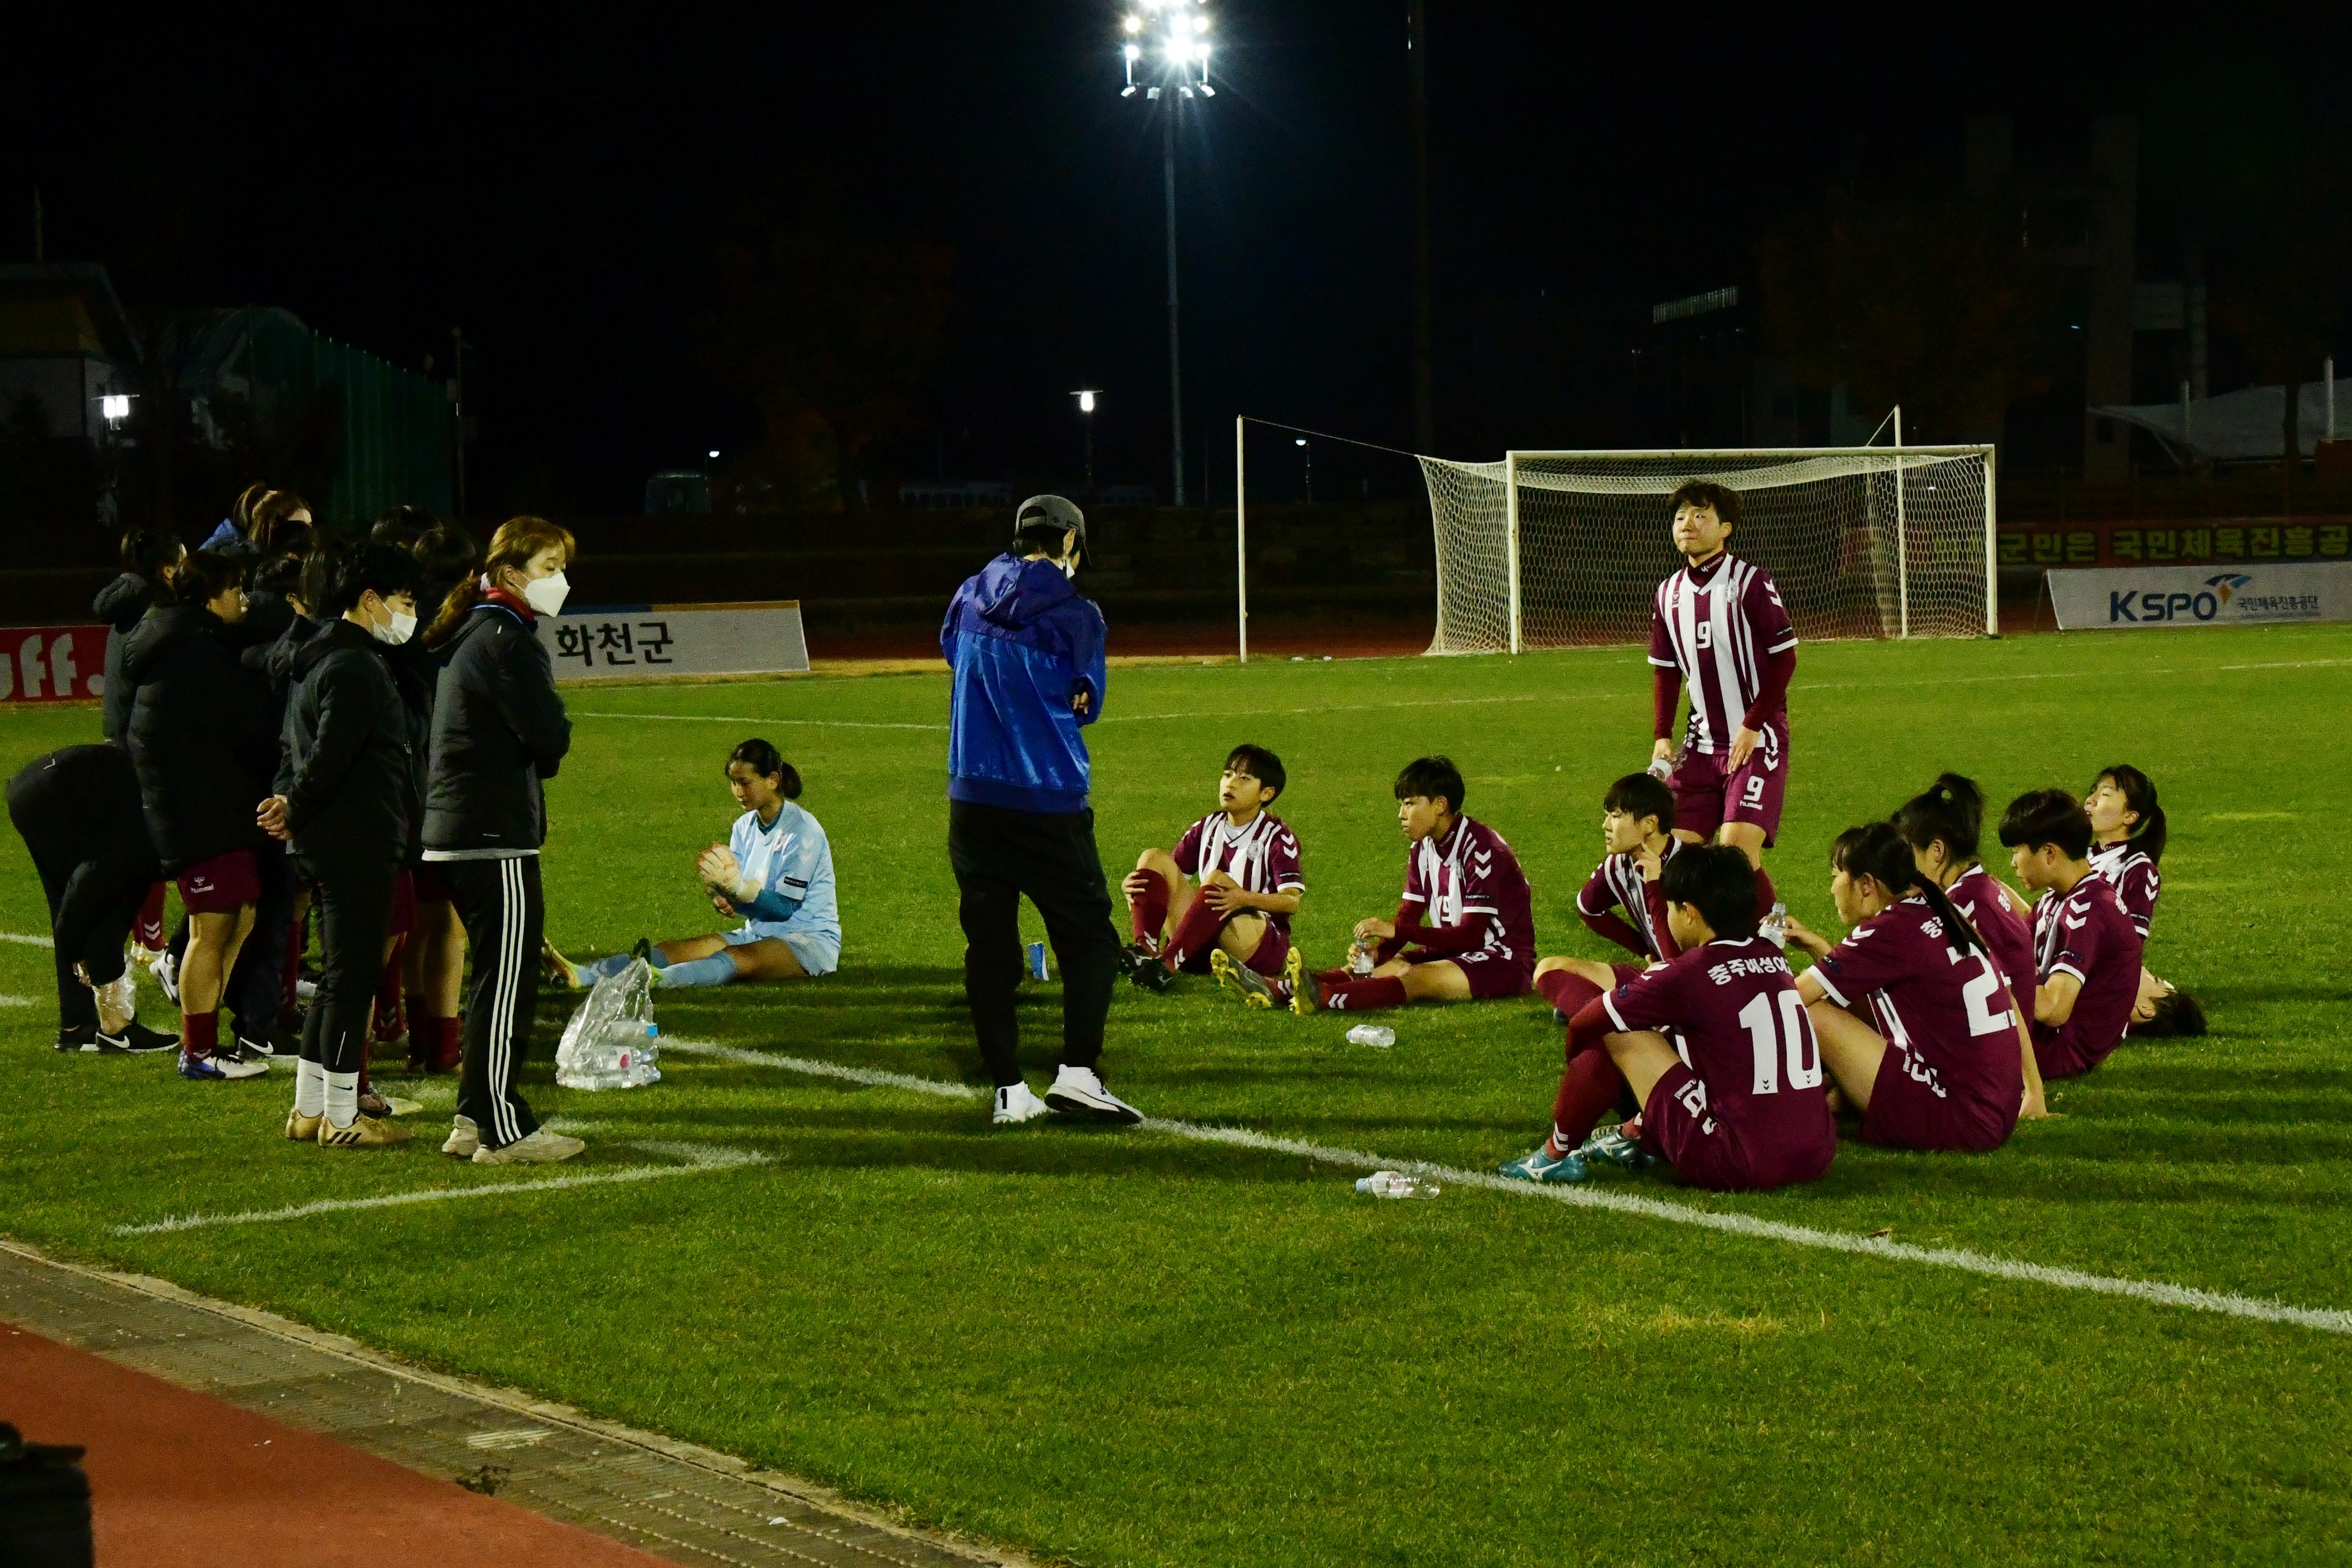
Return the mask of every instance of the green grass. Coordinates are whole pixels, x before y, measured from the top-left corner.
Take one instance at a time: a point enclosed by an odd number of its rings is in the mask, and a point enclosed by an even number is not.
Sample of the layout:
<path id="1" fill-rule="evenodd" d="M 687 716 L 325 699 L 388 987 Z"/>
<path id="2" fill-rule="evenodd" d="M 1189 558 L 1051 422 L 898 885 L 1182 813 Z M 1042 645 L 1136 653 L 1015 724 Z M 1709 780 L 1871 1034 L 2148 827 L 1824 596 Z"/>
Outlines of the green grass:
<path id="1" fill-rule="evenodd" d="M 0 988 L 37 1004 L 0 1011 L 0 1232 L 292 1315 L 406 1354 L 806 1474 L 947 1526 L 1093 1564 L 1967 1562 L 2339 1561 L 2351 1531 L 2352 1342 L 2341 1336 L 1461 1189 L 1413 1205 L 1359 1199 L 1349 1170 L 1146 1131 L 991 1130 L 971 1103 L 672 1053 L 657 1089 L 597 1096 L 555 1090 L 544 1058 L 527 1076 L 538 1109 L 594 1124 L 584 1172 L 652 1162 L 625 1140 L 694 1138 L 765 1153 L 772 1163 L 709 1175 L 126 1238 L 111 1227 L 183 1214 L 524 1179 L 443 1161 L 425 1142 L 388 1156 L 330 1156 L 278 1138 L 288 1084 L 184 1086 L 163 1062 L 52 1054 L 45 952 L 0 943 Z M 2337 826 L 2352 627 L 1807 647 L 1793 696 L 1795 773 L 1774 874 L 1799 915 L 1833 931 L 1822 853 L 1837 828 L 1882 814 L 1946 766 L 1973 772 L 1994 801 L 2130 759 L 2158 779 L 2174 826 L 2150 963 L 2207 999 L 2210 1038 L 2130 1044 L 1995 1155 L 1914 1157 L 1848 1143 L 1816 1187 L 1732 1199 L 1626 1178 L 1618 1189 L 1832 1230 L 2328 1308 L 2352 1307 L 2352 991 L 2336 934 L 2352 922 L 2352 848 Z M 834 841 L 846 933 L 845 971 L 819 984 L 657 998 L 664 1033 L 976 1085 L 944 839 L 941 732 L 943 717 L 944 681 L 908 676 L 572 693 L 577 746 L 551 791 L 551 928 L 578 952 L 707 928 L 690 862 L 732 816 L 719 764 L 735 740 L 766 732 L 795 761 Z M 1523 658 L 1119 669 L 1094 731 L 1099 841 L 1114 871 L 1203 811 L 1225 749 L 1252 739 L 1284 754 L 1311 891 L 1296 928 L 1311 959 L 1334 960 L 1354 918 L 1391 909 L 1403 858 L 1387 784 L 1404 758 L 1442 749 L 1464 764 L 1471 811 L 1508 836 L 1532 877 L 1543 948 L 1606 956 L 1571 910 L 1596 853 L 1601 788 L 1646 758 L 1648 671 L 1635 651 Z M 1559 1033 L 1535 1000 L 1398 1014 L 1393 1051 L 1348 1046 L 1345 1019 L 1255 1016 L 1196 982 L 1164 999 L 1119 989 L 1104 1070 L 1152 1114 L 1479 1168 L 1524 1152 L 1541 1131 L 1559 1070 Z M 0 719 L 0 766 L 90 734 L 96 713 L 16 710 Z M 0 930 L 43 930 L 38 888 L 13 837 L 0 852 Z M 1032 1065 L 1053 1059 L 1058 987 L 1024 1006 Z M 542 1008 L 542 1059 L 563 1013 Z"/>

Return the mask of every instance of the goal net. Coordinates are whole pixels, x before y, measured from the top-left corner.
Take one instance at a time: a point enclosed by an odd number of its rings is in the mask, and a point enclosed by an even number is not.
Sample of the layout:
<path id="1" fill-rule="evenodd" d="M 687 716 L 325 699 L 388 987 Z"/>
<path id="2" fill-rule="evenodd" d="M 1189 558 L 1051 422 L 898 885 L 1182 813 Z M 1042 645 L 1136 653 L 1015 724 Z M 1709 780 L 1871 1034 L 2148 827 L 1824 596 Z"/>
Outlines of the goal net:
<path id="1" fill-rule="evenodd" d="M 1971 637 L 1996 632 L 1990 447 L 1727 451 L 1512 452 L 1501 462 L 1467 464 L 1422 457 L 1435 535 L 1439 604 L 1431 653 L 1470 653 L 1646 641 L 1655 585 L 1682 563 L 1671 542 L 1668 496 L 1688 479 L 1715 480 L 1740 492 L 1742 519 L 1730 548 L 1771 574 L 1801 637 Z"/>

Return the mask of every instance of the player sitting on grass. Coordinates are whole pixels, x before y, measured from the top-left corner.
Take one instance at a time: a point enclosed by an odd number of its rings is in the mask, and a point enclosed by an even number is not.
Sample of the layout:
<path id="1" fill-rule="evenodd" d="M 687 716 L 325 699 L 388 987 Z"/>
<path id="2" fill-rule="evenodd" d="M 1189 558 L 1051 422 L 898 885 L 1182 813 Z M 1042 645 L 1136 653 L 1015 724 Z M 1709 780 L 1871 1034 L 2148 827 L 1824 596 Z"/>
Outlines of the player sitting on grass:
<path id="1" fill-rule="evenodd" d="M 2093 826 L 2079 800 L 2063 790 L 2045 789 L 2021 795 L 2011 804 L 2000 825 L 2000 841 L 2012 849 L 2012 865 L 2025 887 L 2039 895 L 2032 912 L 2037 975 L 2032 1037 L 2042 1079 L 2068 1079 L 2090 1071 L 2112 1052 L 2126 1034 L 2139 984 L 2143 943 L 2107 879 L 2094 874 L 2089 862 Z"/>
<path id="2" fill-rule="evenodd" d="M 1412 843 L 1401 905 L 1393 920 L 1369 918 L 1357 924 L 1355 952 L 1371 965 L 1364 973 L 1347 967 L 1318 973 L 1312 992 L 1302 986 L 1293 1005 L 1350 1011 L 1400 1006 L 1415 1000 L 1452 1002 L 1524 995 L 1530 988 L 1534 957 L 1530 888 L 1509 845 L 1493 829 L 1461 814 L 1465 784 L 1456 766 L 1442 755 L 1408 763 L 1394 784 L 1400 826 Z"/>
<path id="3" fill-rule="evenodd" d="M 1549 1183 L 1582 1182 L 1598 1161 L 1634 1167 L 1647 1156 L 1664 1158 L 1690 1184 L 1720 1191 L 1762 1190 L 1820 1178 L 1832 1162 L 1835 1142 L 1817 1039 L 1783 953 L 1756 933 L 1756 874 L 1743 851 L 1732 846 L 1695 846 L 1679 852 L 1664 868 L 1660 884 L 1679 956 L 1607 994 L 1577 977 L 1561 974 L 1563 1004 L 1573 1005 L 1569 1050 L 1552 1133 L 1542 1148 L 1501 1168 L 1507 1177 Z M 1643 1107 L 1638 1143 L 1612 1126 L 1589 1139 L 1584 1136 L 1626 1085 Z"/>
<path id="4" fill-rule="evenodd" d="M 1301 963 L 1287 929 L 1304 891 L 1298 841 L 1291 829 L 1267 809 L 1286 787 L 1286 773 L 1278 756 L 1265 748 L 1245 744 L 1234 748 L 1224 762 L 1218 788 L 1218 809 L 1190 826 L 1171 850 L 1146 849 L 1123 883 L 1135 940 L 1129 951 L 1133 983 L 1163 993 L 1179 973 L 1211 973 L 1253 1006 L 1287 1005 L 1300 980 Z"/>
<path id="5" fill-rule="evenodd" d="M 1863 1113 L 1861 1136 L 1868 1142 L 1913 1150 L 1991 1150 L 2005 1142 L 2021 1116 L 2036 1119 L 2047 1114 L 2032 1045 L 2018 1005 L 1988 944 L 1919 865 L 1908 843 L 1892 824 L 1875 823 L 1842 833 L 1832 848 L 1832 897 L 1849 934 L 1834 946 L 1792 921 L 1789 940 L 1813 953 L 1816 963 L 1797 979 L 1831 1076 L 1848 1103 Z"/>
<path id="6" fill-rule="evenodd" d="M 838 965 L 841 937 L 829 841 L 815 817 L 793 803 L 803 791 L 800 776 L 768 741 L 751 738 L 735 747 L 725 768 L 730 792 L 745 811 L 733 826 L 730 846 L 711 845 L 698 858 L 697 870 L 714 908 L 722 915 L 744 915 L 745 923 L 733 931 L 656 943 L 641 940 L 633 951 L 579 965 L 568 962 L 549 942 L 542 951 L 550 969 L 576 987 L 622 972 L 635 956 L 652 964 L 656 985 L 667 988 L 813 977 L 831 973 Z"/>
<path id="7" fill-rule="evenodd" d="M 1663 866 L 1683 847 L 1675 835 L 1675 799 L 1667 785 L 1651 773 L 1634 773 L 1616 780 L 1604 795 L 1602 826 L 1604 855 L 1578 897 L 1577 910 L 1587 929 L 1631 952 L 1641 963 L 1614 964 L 1565 956 L 1542 957 L 1535 971 L 1535 988 L 1547 993 L 1547 977 L 1553 973 L 1570 973 L 1605 991 L 1635 977 L 1650 963 L 1672 959 L 1677 952 L 1667 931 L 1656 888 Z"/>
<path id="8" fill-rule="evenodd" d="M 2152 782 L 2137 767 L 2122 764 L 2102 771 L 2084 805 L 2094 828 L 2093 869 L 2116 889 L 2117 900 L 2146 943 L 2161 885 L 2158 866 L 2167 838 L 2166 819 Z M 2143 1036 L 2200 1036 L 2206 1032 L 2204 1014 L 2197 1000 L 2144 968 L 2133 1014 L 2134 1028 Z"/>

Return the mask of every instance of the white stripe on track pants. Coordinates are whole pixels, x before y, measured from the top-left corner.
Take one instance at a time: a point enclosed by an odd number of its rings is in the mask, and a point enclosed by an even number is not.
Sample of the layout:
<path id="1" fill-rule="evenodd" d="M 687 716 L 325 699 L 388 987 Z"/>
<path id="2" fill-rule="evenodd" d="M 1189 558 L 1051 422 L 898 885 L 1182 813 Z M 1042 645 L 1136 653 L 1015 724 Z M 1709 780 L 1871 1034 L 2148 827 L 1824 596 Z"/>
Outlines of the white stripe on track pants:
<path id="1" fill-rule="evenodd" d="M 467 935 L 475 974 L 465 1026 L 457 1112 L 474 1120 L 485 1147 L 502 1148 L 536 1130 L 536 1118 L 515 1088 L 516 1076 L 530 1046 L 541 970 L 544 907 L 539 858 L 534 857 L 440 862 Z"/>

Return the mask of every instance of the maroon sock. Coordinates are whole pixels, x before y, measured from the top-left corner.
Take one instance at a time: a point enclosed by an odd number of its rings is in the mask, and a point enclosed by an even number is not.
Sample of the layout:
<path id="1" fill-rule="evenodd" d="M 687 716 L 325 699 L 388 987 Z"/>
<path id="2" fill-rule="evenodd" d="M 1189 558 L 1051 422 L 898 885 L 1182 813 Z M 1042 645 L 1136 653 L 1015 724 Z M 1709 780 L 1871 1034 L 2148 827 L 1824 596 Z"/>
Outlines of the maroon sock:
<path id="1" fill-rule="evenodd" d="M 1171 973 L 1180 970 L 1188 959 L 1204 951 L 1215 942 L 1228 917 L 1218 913 L 1204 896 L 1195 897 L 1169 939 L 1161 957 Z"/>
<path id="2" fill-rule="evenodd" d="M 1776 888 L 1768 871 L 1759 864 L 1756 869 L 1755 877 L 1757 896 L 1756 908 L 1759 921 L 1768 914 L 1779 900 Z"/>
<path id="3" fill-rule="evenodd" d="M 1596 1045 L 1572 1055 L 1563 1075 L 1555 1106 L 1549 1152 L 1556 1156 L 1578 1148 L 1616 1101 L 1626 1082 L 1609 1053 Z"/>
<path id="4" fill-rule="evenodd" d="M 219 1012 L 215 1009 L 203 1013 L 183 1013 L 182 1047 L 184 1053 L 193 1058 L 207 1057 L 213 1053 L 218 1043 Z"/>
<path id="5" fill-rule="evenodd" d="M 1533 986 L 1538 994 L 1551 1003 L 1555 1009 L 1565 1016 L 1573 1017 L 1582 1006 L 1602 994 L 1601 989 L 1591 981 L 1566 970 L 1555 970 L 1538 976 Z"/>
<path id="6" fill-rule="evenodd" d="M 426 1019 L 426 1026 L 433 1036 L 431 1063 L 432 1070 L 444 1072 L 456 1070 L 459 1065 L 462 1054 L 461 1021 L 457 1017 L 442 1018 Z"/>
<path id="7" fill-rule="evenodd" d="M 1137 872 L 1148 882 L 1145 893 L 1130 904 L 1130 919 L 1133 940 L 1149 950 L 1158 952 L 1162 938 L 1171 893 L 1166 879 L 1159 873 L 1146 869 Z"/>
<path id="8" fill-rule="evenodd" d="M 140 945 L 151 954 L 165 951 L 168 936 L 163 921 L 166 884 L 158 882 L 151 885 L 137 918 L 136 937 Z"/>
<path id="9" fill-rule="evenodd" d="M 1326 988 L 1349 984 L 1360 977 L 1346 968 L 1342 967 L 1316 972 L 1311 977 L 1318 988 Z"/>
<path id="10" fill-rule="evenodd" d="M 1394 977 L 1382 977 L 1339 984 L 1322 983 L 1321 1006 L 1329 1010 L 1363 1011 L 1407 1005 L 1409 998 L 1402 980 Z"/>

